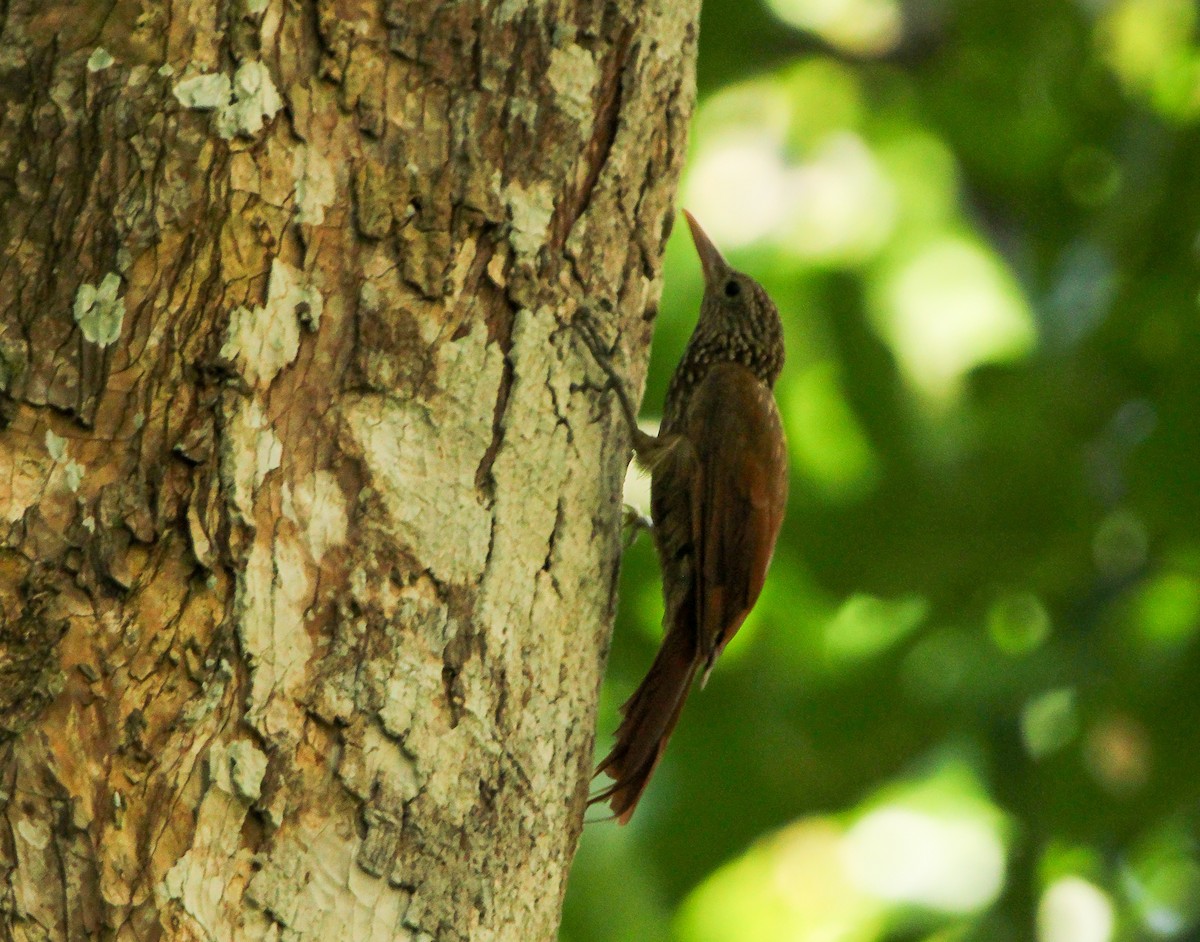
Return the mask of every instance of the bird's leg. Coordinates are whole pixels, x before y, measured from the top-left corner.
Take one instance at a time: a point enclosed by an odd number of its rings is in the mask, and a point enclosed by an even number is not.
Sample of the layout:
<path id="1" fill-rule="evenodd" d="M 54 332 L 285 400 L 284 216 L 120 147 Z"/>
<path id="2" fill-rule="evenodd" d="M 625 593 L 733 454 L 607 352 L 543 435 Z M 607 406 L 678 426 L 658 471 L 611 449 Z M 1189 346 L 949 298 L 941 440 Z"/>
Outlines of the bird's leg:
<path id="1" fill-rule="evenodd" d="M 654 453 L 659 443 L 657 439 L 640 429 L 637 422 L 637 413 L 623 381 L 612 364 L 612 350 L 605 348 L 597 332 L 590 314 L 586 309 L 581 308 L 576 313 L 572 321 L 572 325 L 588 348 L 597 364 L 604 372 L 608 379 L 608 387 L 616 393 L 631 435 L 632 445 L 640 460 L 644 462 Z"/>

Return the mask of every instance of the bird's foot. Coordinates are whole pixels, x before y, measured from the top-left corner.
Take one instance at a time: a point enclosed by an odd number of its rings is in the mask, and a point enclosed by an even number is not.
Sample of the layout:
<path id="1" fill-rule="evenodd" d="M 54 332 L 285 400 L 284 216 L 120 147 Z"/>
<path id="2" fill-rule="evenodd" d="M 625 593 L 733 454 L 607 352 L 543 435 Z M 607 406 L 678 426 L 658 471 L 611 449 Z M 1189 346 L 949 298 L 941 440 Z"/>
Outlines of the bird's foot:
<path id="1" fill-rule="evenodd" d="M 601 338 L 598 327 L 589 309 L 582 307 L 576 311 L 571 323 L 597 364 L 607 377 L 607 388 L 616 393 L 627 422 L 634 437 L 636 446 L 639 433 L 636 417 L 636 411 L 626 389 L 624 381 L 618 374 L 612 362 L 617 344 L 606 346 Z"/>
<path id="2" fill-rule="evenodd" d="M 586 307 L 579 307 L 574 313 L 571 324 L 600 365 L 607 371 L 617 347 L 616 340 L 611 344 L 605 344 L 602 338 L 600 329 L 590 308 Z"/>

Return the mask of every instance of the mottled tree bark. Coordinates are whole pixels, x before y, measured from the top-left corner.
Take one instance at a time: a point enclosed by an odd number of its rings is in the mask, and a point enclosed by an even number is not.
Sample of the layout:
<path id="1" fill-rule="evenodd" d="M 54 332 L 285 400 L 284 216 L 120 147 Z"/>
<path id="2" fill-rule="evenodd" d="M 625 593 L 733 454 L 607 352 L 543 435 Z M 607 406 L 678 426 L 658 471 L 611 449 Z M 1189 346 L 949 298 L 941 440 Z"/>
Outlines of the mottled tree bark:
<path id="1" fill-rule="evenodd" d="M 636 384 L 644 363 L 689 111 L 697 0 L 108 0 L 0 2 L 0 793 L 0 939 L 551 940 L 586 798 L 594 712 L 613 602 L 626 433 L 568 319 L 585 302 L 608 323 Z"/>

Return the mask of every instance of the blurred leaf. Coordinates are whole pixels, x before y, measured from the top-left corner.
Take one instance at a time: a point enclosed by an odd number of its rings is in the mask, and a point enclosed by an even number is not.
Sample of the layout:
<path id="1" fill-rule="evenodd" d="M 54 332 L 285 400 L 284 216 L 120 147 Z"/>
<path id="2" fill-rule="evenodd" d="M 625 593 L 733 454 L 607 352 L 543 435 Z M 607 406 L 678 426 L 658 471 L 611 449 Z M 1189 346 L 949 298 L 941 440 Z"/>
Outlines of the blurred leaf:
<path id="1" fill-rule="evenodd" d="M 841 855 L 842 832 L 834 823 L 814 818 L 794 824 L 750 849 L 743 857 L 719 870 L 690 897 L 680 913 L 675 936 L 682 942 L 785 942 L 796 939 L 821 939 L 830 942 L 869 942 L 880 937 L 884 908 L 855 888 L 846 876 Z"/>
<path id="2" fill-rule="evenodd" d="M 1145 641 L 1155 645 L 1177 645 L 1191 638 L 1200 626 L 1200 582 L 1194 577 L 1177 572 L 1167 572 L 1155 576 L 1140 591 L 1135 602 L 1135 623 Z"/>
<path id="3" fill-rule="evenodd" d="M 1006 593 L 994 602 L 988 613 L 988 626 L 991 637 L 1000 650 L 1011 655 L 1021 655 L 1037 649 L 1047 638 L 1051 629 L 1050 618 L 1039 598 L 1033 592 Z"/>
<path id="4" fill-rule="evenodd" d="M 833 500 L 852 499 L 860 496 L 875 483 L 877 472 L 876 459 L 844 396 L 834 364 L 827 361 L 803 369 L 797 368 L 781 381 L 778 396 L 786 419 L 789 445 L 796 468 L 825 498 Z"/>
<path id="5" fill-rule="evenodd" d="M 825 648 L 827 656 L 835 664 L 850 663 L 874 656 L 890 647 L 914 631 L 926 618 L 929 604 L 920 596 L 909 596 L 893 601 L 884 600 L 874 596 L 858 594 L 846 600 L 825 629 Z"/>

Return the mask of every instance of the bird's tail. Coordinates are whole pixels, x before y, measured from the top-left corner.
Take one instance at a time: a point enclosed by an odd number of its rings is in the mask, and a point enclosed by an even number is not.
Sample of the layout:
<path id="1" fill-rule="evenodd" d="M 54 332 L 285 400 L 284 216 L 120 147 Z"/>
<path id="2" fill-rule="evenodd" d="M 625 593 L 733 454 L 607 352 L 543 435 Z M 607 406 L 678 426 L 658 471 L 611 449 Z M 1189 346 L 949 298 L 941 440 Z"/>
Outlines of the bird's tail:
<path id="1" fill-rule="evenodd" d="M 589 804 L 608 801 L 615 817 L 623 824 L 629 820 L 670 738 L 688 694 L 698 663 L 694 644 L 683 631 L 671 630 L 667 634 L 647 675 L 635 692 L 621 709 L 623 718 L 616 734 L 616 744 L 598 766 L 594 774 L 606 773 L 614 782 L 590 798 Z"/>

